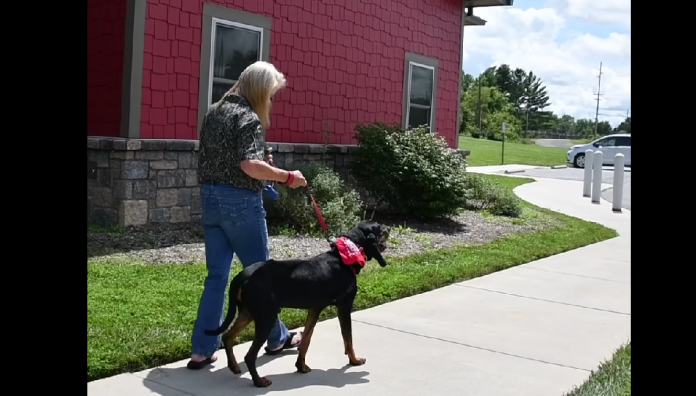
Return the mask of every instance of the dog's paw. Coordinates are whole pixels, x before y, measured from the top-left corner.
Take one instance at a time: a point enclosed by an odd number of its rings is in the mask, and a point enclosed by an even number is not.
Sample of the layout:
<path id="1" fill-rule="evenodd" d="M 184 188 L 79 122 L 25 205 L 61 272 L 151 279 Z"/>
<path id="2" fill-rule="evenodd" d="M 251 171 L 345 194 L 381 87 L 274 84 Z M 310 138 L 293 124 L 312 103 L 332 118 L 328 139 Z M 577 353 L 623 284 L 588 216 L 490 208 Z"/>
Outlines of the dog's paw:
<path id="1" fill-rule="evenodd" d="M 296 366 L 298 372 L 301 373 L 307 373 L 311 372 L 311 368 L 305 364 L 303 363 L 297 363 Z"/>
<path id="2" fill-rule="evenodd" d="M 353 366 L 358 366 L 362 365 L 366 363 L 366 359 L 364 358 L 357 357 L 354 359 L 349 358 L 349 364 Z"/>
<path id="3" fill-rule="evenodd" d="M 254 381 L 254 385 L 257 387 L 267 387 L 271 385 L 272 384 L 271 380 L 270 380 L 265 377 L 261 377 L 257 380 L 259 381 Z"/>
<path id="4" fill-rule="evenodd" d="M 239 365 L 237 364 L 235 365 L 229 365 L 228 367 L 230 371 L 234 374 L 241 374 L 241 369 Z"/>

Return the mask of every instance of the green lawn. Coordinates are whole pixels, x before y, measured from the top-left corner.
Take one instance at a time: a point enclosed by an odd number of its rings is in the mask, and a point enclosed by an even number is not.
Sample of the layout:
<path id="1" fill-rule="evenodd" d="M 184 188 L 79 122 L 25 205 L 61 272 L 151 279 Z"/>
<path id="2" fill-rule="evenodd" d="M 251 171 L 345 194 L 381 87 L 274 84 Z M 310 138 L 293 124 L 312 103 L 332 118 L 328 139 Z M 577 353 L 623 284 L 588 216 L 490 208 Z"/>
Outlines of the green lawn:
<path id="1" fill-rule="evenodd" d="M 566 155 L 567 149 L 563 148 L 551 148 L 538 146 L 535 144 L 526 144 L 510 142 L 505 142 L 505 155 L 504 160 L 505 164 L 518 164 L 527 165 L 550 166 L 558 165 L 566 163 Z M 502 142 L 498 142 L 485 139 L 477 139 L 469 137 L 459 137 L 459 149 L 471 150 L 471 154 L 467 158 L 468 165 L 472 166 L 501 165 L 501 158 Z"/>
<path id="2" fill-rule="evenodd" d="M 607 361 L 600 365 L 581 386 L 575 388 L 564 396 L 631 396 L 631 343 L 629 342 L 617 350 L 610 361 Z"/>
<path id="3" fill-rule="evenodd" d="M 204 263 L 159 265 L 91 258 L 88 262 L 88 339 L 87 372 L 88 381 L 123 372 L 143 369 L 185 358 L 189 354 L 190 336 L 205 275 Z M 392 258 L 385 269 L 371 263 L 360 275 L 358 279 L 360 289 L 355 304 L 356 311 L 497 271 L 614 237 L 616 232 L 603 226 L 563 215 L 522 202 L 525 212 L 529 217 L 542 212 L 554 217 L 560 226 L 554 229 L 509 235 L 484 245 L 461 246 L 426 252 L 403 258 Z M 303 326 L 306 313 L 302 311 L 287 309 L 282 311 L 282 320 L 291 328 Z M 533 180 L 485 175 L 510 189 Z M 253 325 L 241 334 L 239 342 L 251 340 Z M 322 320 L 335 316 L 335 310 L 327 309 L 322 315 Z M 240 271 L 236 265 L 233 272 Z"/>

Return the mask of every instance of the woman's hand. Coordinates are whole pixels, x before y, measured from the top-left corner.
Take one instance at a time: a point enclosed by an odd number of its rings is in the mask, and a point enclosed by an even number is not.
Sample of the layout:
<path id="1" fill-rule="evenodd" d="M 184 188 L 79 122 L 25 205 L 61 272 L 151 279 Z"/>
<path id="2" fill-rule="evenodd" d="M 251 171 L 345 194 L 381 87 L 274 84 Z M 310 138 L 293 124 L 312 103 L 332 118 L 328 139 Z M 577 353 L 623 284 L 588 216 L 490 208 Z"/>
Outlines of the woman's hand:
<path id="1" fill-rule="evenodd" d="M 295 188 L 307 186 L 307 182 L 305 178 L 299 170 L 294 171 L 287 171 L 288 175 L 285 183 L 289 180 L 292 179 L 289 184 L 285 184 L 289 187 L 294 189 Z M 267 163 L 274 167 L 276 167 L 273 161 L 272 148 L 268 147 L 265 150 Z M 292 173 L 292 176 L 289 174 Z"/>
<path id="2" fill-rule="evenodd" d="M 287 186 L 294 189 L 295 188 L 307 186 L 307 182 L 305 178 L 302 173 L 298 170 L 294 170 L 296 171 L 290 171 L 287 173 L 293 173 L 291 174 L 295 177 L 293 179 Z M 292 176 L 288 175 L 290 180 Z"/>

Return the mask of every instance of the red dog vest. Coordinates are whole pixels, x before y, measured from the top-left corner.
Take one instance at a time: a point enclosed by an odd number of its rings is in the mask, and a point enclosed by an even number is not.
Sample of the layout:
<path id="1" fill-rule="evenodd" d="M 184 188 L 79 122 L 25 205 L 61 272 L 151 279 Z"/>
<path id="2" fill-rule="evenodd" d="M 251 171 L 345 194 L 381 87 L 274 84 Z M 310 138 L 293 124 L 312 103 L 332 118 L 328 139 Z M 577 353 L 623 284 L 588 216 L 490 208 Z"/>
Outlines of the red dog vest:
<path id="1" fill-rule="evenodd" d="M 345 237 L 341 237 L 335 240 L 335 244 L 337 248 L 341 258 L 344 264 L 350 266 L 353 264 L 359 264 L 362 269 L 365 265 L 366 259 L 363 253 L 363 248 L 357 246 L 349 239 Z"/>

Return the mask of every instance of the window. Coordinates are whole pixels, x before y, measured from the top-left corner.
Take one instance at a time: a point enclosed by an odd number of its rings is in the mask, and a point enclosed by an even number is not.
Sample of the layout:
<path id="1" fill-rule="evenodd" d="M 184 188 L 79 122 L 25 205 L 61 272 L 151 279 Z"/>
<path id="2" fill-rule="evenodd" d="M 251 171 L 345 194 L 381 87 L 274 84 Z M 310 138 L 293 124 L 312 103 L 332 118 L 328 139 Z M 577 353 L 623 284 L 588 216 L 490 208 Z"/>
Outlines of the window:
<path id="1" fill-rule="evenodd" d="M 619 137 L 618 136 L 616 145 L 618 146 L 627 147 L 631 147 L 631 137 Z"/>
<path id="2" fill-rule="evenodd" d="M 198 130 L 200 131 L 204 117 L 211 103 L 217 102 L 227 90 L 232 87 L 243 70 L 251 64 L 258 60 L 268 61 L 272 22 L 271 18 L 241 10 L 220 6 L 204 2 L 203 7 L 201 42 L 201 54 L 198 103 Z"/>
<path id="3" fill-rule="evenodd" d="M 211 59 L 210 84 L 208 105 L 216 102 L 235 84 L 241 73 L 248 66 L 262 58 L 263 28 L 213 18 Z"/>
<path id="4" fill-rule="evenodd" d="M 436 131 L 436 127 L 435 123 L 436 115 L 437 82 L 438 76 L 438 60 L 426 57 L 418 54 L 406 52 L 404 66 L 404 78 L 403 111 L 402 124 L 403 128 L 407 129 L 425 125 L 429 127 L 432 132 Z"/>
<path id="5" fill-rule="evenodd" d="M 419 64 L 409 61 L 408 99 L 407 118 L 407 128 L 414 128 L 422 125 L 426 125 L 432 129 L 432 111 L 434 72 L 434 68 L 429 66 Z"/>
<path id="6" fill-rule="evenodd" d="M 616 145 L 616 137 L 610 137 L 612 138 L 607 138 L 600 140 L 596 142 L 595 147 L 600 147 L 598 146 L 607 147 L 615 147 Z"/>

